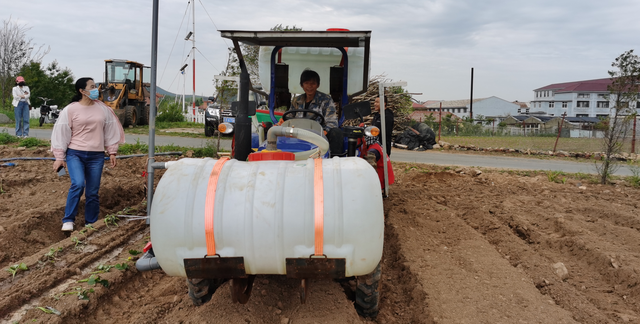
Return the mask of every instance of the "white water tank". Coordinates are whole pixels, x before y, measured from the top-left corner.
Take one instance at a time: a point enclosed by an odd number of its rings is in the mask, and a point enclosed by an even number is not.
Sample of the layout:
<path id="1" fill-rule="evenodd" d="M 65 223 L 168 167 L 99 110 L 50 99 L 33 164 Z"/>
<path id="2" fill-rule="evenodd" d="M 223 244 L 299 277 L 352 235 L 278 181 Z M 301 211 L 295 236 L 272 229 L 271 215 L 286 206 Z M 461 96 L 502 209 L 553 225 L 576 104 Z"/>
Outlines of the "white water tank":
<path id="1" fill-rule="evenodd" d="M 310 69 L 316 71 L 320 77 L 320 86 L 318 90 L 329 94 L 330 67 L 335 66 L 339 66 L 342 58 L 342 52 L 335 48 L 311 47 L 283 47 L 281 54 L 281 62 L 289 65 L 289 83 L 288 81 L 289 92 L 299 94 L 304 93 L 300 85 L 300 75 L 306 69 Z M 363 89 L 364 56 L 365 52 L 364 48 L 360 47 L 351 47 L 347 49 L 348 63 L 348 81 L 347 90 L 348 96 Z M 260 80 L 264 90 L 268 93 L 270 92 L 271 54 L 274 48 L 273 46 L 261 46 L 259 50 L 259 72 Z M 368 81 L 365 90 L 368 85 Z"/>
<path id="2" fill-rule="evenodd" d="M 246 274 L 286 274 L 285 258 L 307 258 L 314 253 L 314 159 L 303 161 L 264 161 L 248 162 L 228 160 L 220 172 L 214 204 L 214 231 L 216 251 L 222 257 L 244 257 Z M 362 158 L 349 157 L 322 160 L 324 203 L 324 253 L 329 258 L 346 258 L 346 276 L 363 275 L 372 272 L 382 257 L 384 230 L 383 204 L 377 172 Z M 170 166 L 157 185 L 150 213 L 151 239 L 157 260 L 167 275 L 186 277 L 183 260 L 187 258 L 202 258 L 207 254 L 205 232 L 205 201 L 209 176 L 217 160 L 206 158 L 202 159 L 182 159 Z"/>

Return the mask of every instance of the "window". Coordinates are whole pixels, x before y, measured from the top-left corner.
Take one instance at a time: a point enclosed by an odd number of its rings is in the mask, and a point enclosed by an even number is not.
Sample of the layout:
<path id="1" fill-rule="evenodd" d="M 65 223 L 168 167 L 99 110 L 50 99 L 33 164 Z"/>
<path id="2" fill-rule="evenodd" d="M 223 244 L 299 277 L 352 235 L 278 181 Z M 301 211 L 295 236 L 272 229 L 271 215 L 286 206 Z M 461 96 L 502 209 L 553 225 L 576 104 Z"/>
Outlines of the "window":
<path id="1" fill-rule="evenodd" d="M 580 108 L 589 108 L 589 101 L 577 101 L 577 106 L 575 107 Z"/>
<path id="2" fill-rule="evenodd" d="M 549 102 L 549 108 L 552 109 L 555 107 L 555 103 L 553 102 Z"/>
<path id="3" fill-rule="evenodd" d="M 598 94 L 598 99 L 608 99 L 608 94 Z"/>
<path id="4" fill-rule="evenodd" d="M 589 117 L 589 115 L 587 114 L 576 114 L 576 117 Z"/>
<path id="5" fill-rule="evenodd" d="M 588 93 L 579 93 L 577 96 L 577 98 L 581 99 L 582 98 L 590 98 L 590 94 Z"/>
<path id="6" fill-rule="evenodd" d="M 597 104 L 597 108 L 609 108 L 609 102 L 607 101 L 598 101 Z"/>
<path id="7" fill-rule="evenodd" d="M 562 102 L 562 108 L 565 108 L 565 110 L 568 106 L 568 102 Z"/>

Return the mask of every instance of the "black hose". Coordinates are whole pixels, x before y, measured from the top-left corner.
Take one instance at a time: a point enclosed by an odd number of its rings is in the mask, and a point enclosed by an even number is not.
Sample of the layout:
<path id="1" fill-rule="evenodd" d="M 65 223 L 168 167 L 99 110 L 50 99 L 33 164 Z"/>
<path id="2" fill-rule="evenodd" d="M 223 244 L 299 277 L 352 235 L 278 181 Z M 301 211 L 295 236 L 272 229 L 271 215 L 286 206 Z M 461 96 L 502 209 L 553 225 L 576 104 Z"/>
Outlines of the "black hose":
<path id="1" fill-rule="evenodd" d="M 55 160 L 55 158 L 49 157 L 17 157 L 15 158 L 10 158 L 0 159 L 0 162 L 3 162 L 17 160 Z M 148 155 L 146 154 L 136 154 L 134 155 L 127 155 L 119 156 L 116 158 L 120 159 L 136 157 L 143 157 Z M 181 155 L 184 153 L 180 152 L 165 152 L 161 153 L 155 153 L 155 155 Z M 109 159 L 109 157 L 105 157 L 105 161 Z"/>

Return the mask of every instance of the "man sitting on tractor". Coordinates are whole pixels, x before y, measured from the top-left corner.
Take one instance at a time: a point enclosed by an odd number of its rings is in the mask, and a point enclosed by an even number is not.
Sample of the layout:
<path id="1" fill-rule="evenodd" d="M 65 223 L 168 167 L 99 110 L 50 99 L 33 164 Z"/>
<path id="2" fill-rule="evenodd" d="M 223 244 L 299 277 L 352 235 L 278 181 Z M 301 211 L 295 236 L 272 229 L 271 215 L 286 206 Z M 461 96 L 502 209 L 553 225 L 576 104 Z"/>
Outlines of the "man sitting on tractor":
<path id="1" fill-rule="evenodd" d="M 320 85 L 320 78 L 317 72 L 310 70 L 304 70 L 300 77 L 300 84 L 305 93 L 295 97 L 291 104 L 290 110 L 312 110 L 324 117 L 324 121 L 320 121 L 324 131 L 324 134 L 328 140 L 331 154 L 331 157 L 343 155 L 344 151 L 343 145 L 344 141 L 342 130 L 338 126 L 338 118 L 335 105 L 330 95 L 321 92 L 317 90 Z M 307 112 L 300 112 L 295 115 L 298 117 L 306 117 Z M 282 124 L 282 119 L 278 124 Z M 312 119 L 316 119 L 311 116 Z"/>

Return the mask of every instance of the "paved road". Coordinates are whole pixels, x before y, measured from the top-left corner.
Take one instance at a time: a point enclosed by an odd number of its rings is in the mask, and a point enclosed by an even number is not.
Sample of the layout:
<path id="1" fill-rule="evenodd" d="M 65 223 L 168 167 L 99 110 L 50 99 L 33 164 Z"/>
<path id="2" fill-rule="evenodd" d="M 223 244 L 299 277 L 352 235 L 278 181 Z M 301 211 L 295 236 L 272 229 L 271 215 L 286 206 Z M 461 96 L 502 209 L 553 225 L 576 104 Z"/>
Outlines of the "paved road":
<path id="1" fill-rule="evenodd" d="M 571 173 L 584 173 L 597 174 L 595 164 L 590 162 L 577 162 L 554 160 L 544 160 L 532 158 L 506 157 L 456 153 L 445 153 L 437 151 L 431 151 L 419 152 L 394 149 L 391 156 L 392 161 L 426 163 L 440 165 L 472 166 L 481 167 L 512 169 L 556 171 L 561 171 Z M 156 135 L 156 145 L 167 145 L 172 144 L 187 147 L 205 147 L 210 139 L 194 138 Z M 51 129 L 30 129 L 30 136 L 49 140 L 51 136 Z M 142 143 L 148 143 L 148 135 L 129 134 L 125 136 L 127 143 L 135 144 L 138 140 Z M 630 169 L 626 166 L 621 165 L 614 175 L 629 176 L 633 175 Z M 226 150 L 231 150 L 231 140 L 221 140 L 221 147 Z M 15 134 L 14 129 L 0 127 L 0 132 L 6 131 L 10 134 Z"/>

